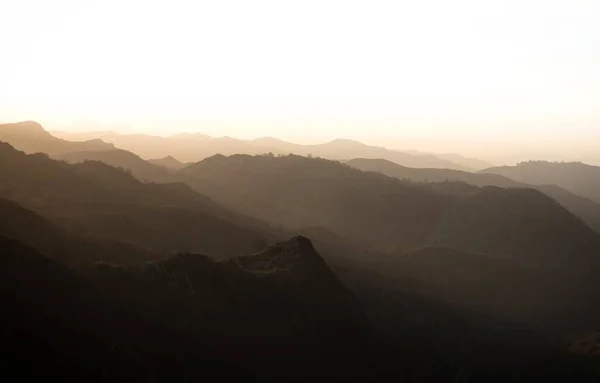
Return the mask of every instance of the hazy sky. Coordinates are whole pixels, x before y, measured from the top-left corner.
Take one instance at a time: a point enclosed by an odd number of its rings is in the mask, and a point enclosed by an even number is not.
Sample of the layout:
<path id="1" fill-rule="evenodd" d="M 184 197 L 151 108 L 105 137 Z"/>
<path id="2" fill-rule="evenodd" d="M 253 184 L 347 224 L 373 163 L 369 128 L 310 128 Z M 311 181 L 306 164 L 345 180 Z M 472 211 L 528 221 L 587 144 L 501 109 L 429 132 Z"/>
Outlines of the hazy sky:
<path id="1" fill-rule="evenodd" d="M 280 1 L 25 0 L 0 0 L 0 121 L 35 119 L 54 129 L 87 129 L 84 120 L 117 129 L 164 134 L 189 131 L 246 138 L 270 136 L 305 142 L 347 137 L 385 146 L 486 154 L 493 148 L 511 150 L 520 146 L 577 155 L 584 151 L 598 151 L 600 141 L 600 0 L 406 1 Z"/>

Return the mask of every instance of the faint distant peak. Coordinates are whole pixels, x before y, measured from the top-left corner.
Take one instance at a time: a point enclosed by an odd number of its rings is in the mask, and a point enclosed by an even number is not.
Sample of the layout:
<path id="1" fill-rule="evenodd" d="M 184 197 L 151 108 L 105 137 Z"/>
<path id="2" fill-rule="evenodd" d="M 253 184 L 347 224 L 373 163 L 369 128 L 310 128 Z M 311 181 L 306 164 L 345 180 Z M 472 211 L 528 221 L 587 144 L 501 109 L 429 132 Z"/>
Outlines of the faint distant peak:
<path id="1" fill-rule="evenodd" d="M 362 143 L 362 142 L 350 139 L 348 139 L 338 138 L 331 141 L 326 144 L 327 145 L 337 145 L 356 146 L 366 146 L 366 144 Z"/>
<path id="2" fill-rule="evenodd" d="M 158 159 L 151 159 L 146 162 L 148 162 L 155 165 L 161 166 L 168 169 L 177 170 L 181 169 L 186 166 L 185 165 L 184 163 L 178 160 L 169 154 L 168 156 Z"/>
<path id="3" fill-rule="evenodd" d="M 255 144 L 264 145 L 277 145 L 288 144 L 288 142 L 272 137 L 262 137 L 252 140 L 251 142 Z"/>

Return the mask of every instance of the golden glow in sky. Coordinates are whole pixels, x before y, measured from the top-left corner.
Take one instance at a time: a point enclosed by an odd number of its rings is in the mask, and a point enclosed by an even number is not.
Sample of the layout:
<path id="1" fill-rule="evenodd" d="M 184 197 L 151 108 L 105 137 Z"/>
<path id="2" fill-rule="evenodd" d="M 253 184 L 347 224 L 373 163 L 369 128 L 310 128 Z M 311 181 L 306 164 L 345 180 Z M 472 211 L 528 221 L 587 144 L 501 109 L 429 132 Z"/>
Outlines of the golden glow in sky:
<path id="1" fill-rule="evenodd" d="M 53 128 L 78 129 L 73 123 L 81 120 L 161 134 L 189 131 L 243 137 L 274 136 L 285 139 L 316 141 L 342 136 L 390 146 L 406 147 L 406 143 L 446 144 L 467 146 L 473 142 L 531 141 L 576 142 L 584 147 L 600 136 L 600 0 L 445 1 L 274 1 L 30 0 L 0 1 L 0 121 L 35 119 Z"/>

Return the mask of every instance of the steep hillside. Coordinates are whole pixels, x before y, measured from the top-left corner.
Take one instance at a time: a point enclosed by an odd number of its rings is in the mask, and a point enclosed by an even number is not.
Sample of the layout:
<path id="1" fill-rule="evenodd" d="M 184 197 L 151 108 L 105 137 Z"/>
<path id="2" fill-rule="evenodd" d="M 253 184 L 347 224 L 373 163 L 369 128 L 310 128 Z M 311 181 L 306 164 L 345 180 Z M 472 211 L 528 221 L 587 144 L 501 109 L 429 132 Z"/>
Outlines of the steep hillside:
<path id="1" fill-rule="evenodd" d="M 461 199 L 448 210 L 432 232 L 429 243 L 475 252 L 517 257 L 542 263 L 548 266 L 565 262 L 592 262 L 600 257 L 600 235 L 593 231 L 581 220 L 560 206 L 557 202 L 537 191 L 530 189 L 505 189 L 494 187 L 484 187 L 479 193 Z"/>
<path id="2" fill-rule="evenodd" d="M 174 182 L 175 180 L 171 173 L 162 167 L 145 161 L 138 156 L 128 151 L 118 149 L 114 149 L 109 151 L 82 151 L 65 153 L 53 156 L 53 158 L 66 161 L 70 163 L 80 163 L 86 161 L 99 161 L 112 166 L 129 170 L 136 178 L 142 181 L 161 182 Z"/>
<path id="3" fill-rule="evenodd" d="M 333 161 L 295 156 L 277 157 L 236 155 L 230 157 L 214 156 L 181 170 L 189 184 L 197 190 L 224 204 L 249 215 L 293 229 L 317 226 L 325 226 L 342 235 L 383 246 L 413 246 L 425 240 L 431 227 L 438 221 L 443 211 L 451 202 L 451 197 L 416 187 L 391 178 L 372 173 L 365 173 Z"/>
<path id="4" fill-rule="evenodd" d="M 577 162 L 569 163 L 563 163 L 539 161 L 530 161 L 521 163 L 516 166 L 512 166 L 496 167 L 483 170 L 482 172 L 498 174 L 517 181 L 535 185 L 550 184 L 557 185 L 578 195 L 589 199 L 600 204 L 600 167 Z"/>
<path id="5" fill-rule="evenodd" d="M 91 262 L 101 261 L 119 264 L 128 264 L 156 259 L 160 256 L 148 250 L 126 243 L 85 237 L 67 231 L 51 223 L 32 211 L 25 209 L 11 201 L 0 199 L 0 235 L 17 240 L 38 250 L 47 256 L 60 261 L 69 266 L 78 267 Z"/>
<path id="6" fill-rule="evenodd" d="M 344 162 L 350 166 L 365 171 L 377 172 L 392 177 L 400 179 L 405 179 L 417 182 L 434 182 L 457 181 L 465 182 L 475 186 L 479 186 L 518 187 L 523 185 L 500 175 L 481 173 L 473 173 L 450 169 L 418 168 L 413 168 L 399 165 L 393 162 L 383 159 L 377 159 L 357 158 Z"/>
<path id="7" fill-rule="evenodd" d="M 71 142 L 53 136 L 42 128 L 41 124 L 31 121 L 5 124 L 0 124 L 0 141 L 8 142 L 14 147 L 27 153 L 45 153 L 53 155 L 73 151 L 102 151 L 114 149 L 113 145 L 96 138 L 80 142 Z"/>
<path id="8" fill-rule="evenodd" d="M 5 143 L 0 148 L 0 196 L 15 201 L 70 230 L 81 234 L 129 242 L 161 252 L 184 251 L 198 251 L 218 257 L 230 257 L 235 255 L 254 253 L 271 240 L 270 234 L 261 231 L 265 226 L 261 226 L 253 220 L 231 212 L 182 184 L 143 184 L 126 172 L 98 162 L 89 162 L 72 165 L 55 161 L 43 155 L 27 155 L 14 149 Z"/>
<path id="9" fill-rule="evenodd" d="M 172 171 L 176 171 L 180 170 L 186 166 L 188 166 L 186 164 L 169 155 L 163 158 L 157 159 L 151 159 L 147 161 L 150 163 L 159 166 Z"/>
<path id="10" fill-rule="evenodd" d="M 561 187 L 554 185 L 530 185 L 512 180 L 499 174 L 487 173 L 473 173 L 447 169 L 425 169 L 407 168 L 385 160 L 377 159 L 354 159 L 346 162 L 350 166 L 366 171 L 377 172 L 391 177 L 418 182 L 427 182 L 431 183 L 461 181 L 478 187 L 491 186 L 506 188 L 534 188 L 554 199 L 572 213 L 582 218 L 587 224 L 600 233 L 600 205 L 588 199 L 579 196 Z"/>
<path id="11" fill-rule="evenodd" d="M 524 254 L 529 254 L 533 258 L 547 251 L 562 259 L 568 249 L 584 258 L 588 257 L 598 242 L 598 234 L 589 229 L 585 224 L 542 193 L 526 189 L 507 190 L 496 188 L 479 188 L 459 183 L 435 183 L 417 184 L 390 178 L 373 172 L 363 172 L 338 162 L 294 156 L 279 157 L 257 156 L 216 156 L 185 168 L 182 172 L 197 190 L 241 211 L 290 228 L 324 226 L 343 236 L 387 250 L 408 249 L 426 244 L 452 245 L 467 251 Z M 590 243 L 584 255 L 580 253 L 580 243 Z M 474 221 L 465 220 L 463 214 L 471 214 Z M 479 235 L 478 224 L 484 224 Z"/>

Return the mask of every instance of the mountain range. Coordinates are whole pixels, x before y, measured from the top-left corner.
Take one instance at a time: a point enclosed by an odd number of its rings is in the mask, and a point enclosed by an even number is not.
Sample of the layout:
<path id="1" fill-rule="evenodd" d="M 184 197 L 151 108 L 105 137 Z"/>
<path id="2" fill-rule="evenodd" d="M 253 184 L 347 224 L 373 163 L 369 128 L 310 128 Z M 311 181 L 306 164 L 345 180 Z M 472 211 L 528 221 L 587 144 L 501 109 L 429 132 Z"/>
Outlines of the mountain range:
<path id="1" fill-rule="evenodd" d="M 326 376 L 338 381 L 598 381 L 600 373 L 593 346 L 600 330 L 600 281 L 600 234 L 593 229 L 595 203 L 566 187 L 519 181 L 487 170 L 474 174 L 454 169 L 406 168 L 386 158 L 338 160 L 284 153 L 213 155 L 186 165 L 173 152 L 147 156 L 101 142 L 93 148 L 38 132 L 26 140 L 15 134 L 3 136 L 0 148 L 0 293 L 4 306 L 0 347 L 8 360 L 1 379 L 22 378 L 97 381 L 312 381 Z M 190 149 L 208 137 L 189 137 Z M 346 142 L 336 142 L 341 154 L 346 150 Z"/>
<path id="2" fill-rule="evenodd" d="M 223 137 L 215 138 L 201 134 L 183 134 L 167 137 L 161 137 L 145 135 L 123 135 L 113 132 L 96 132 L 82 133 L 52 132 L 55 136 L 72 141 L 82 141 L 94 139 L 99 139 L 113 144 L 117 147 L 133 152 L 146 159 L 162 158 L 171 156 L 180 161 L 189 162 L 195 162 L 216 154 L 230 155 L 235 154 L 262 154 L 266 153 L 308 155 L 339 160 L 346 160 L 359 157 L 372 158 L 383 158 L 405 166 L 421 168 L 444 168 L 464 170 L 477 170 L 492 166 L 483 161 L 463 157 L 457 154 L 445 154 L 441 155 L 411 151 L 404 151 L 392 150 L 381 147 L 367 145 L 357 141 L 345 139 L 337 139 L 327 143 L 314 145 L 300 145 L 268 137 L 251 140 L 242 140 L 229 137 Z"/>

